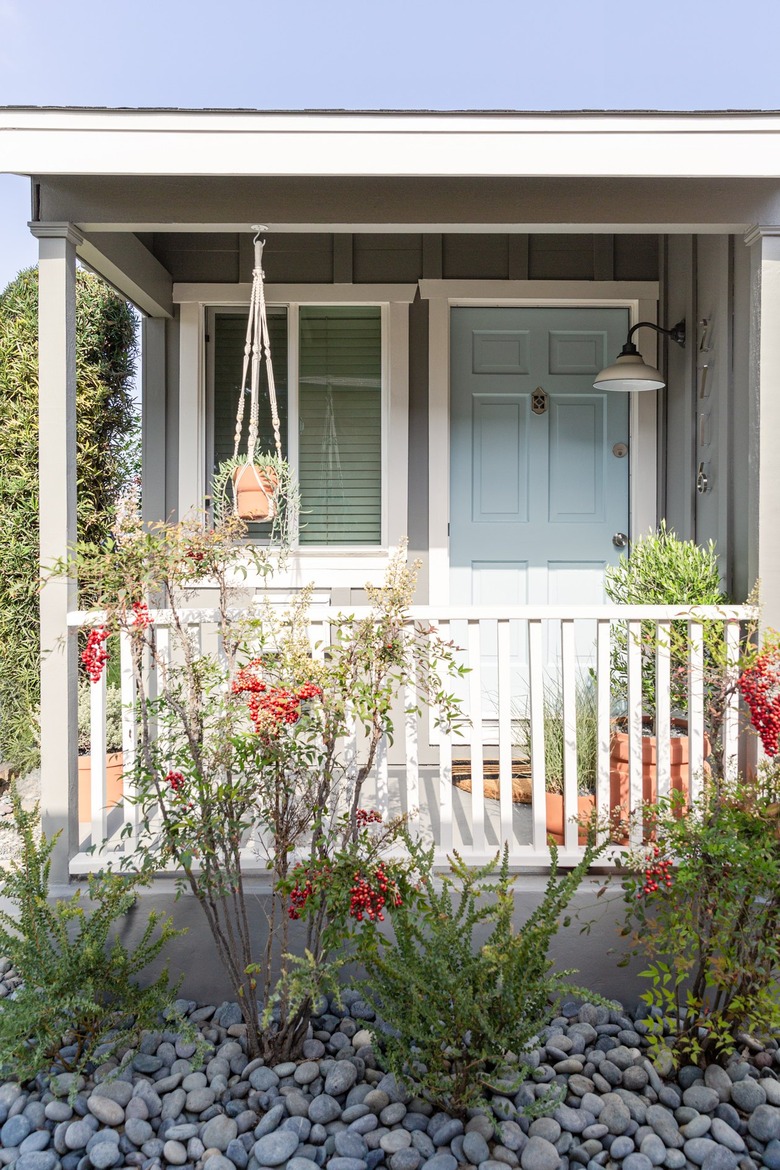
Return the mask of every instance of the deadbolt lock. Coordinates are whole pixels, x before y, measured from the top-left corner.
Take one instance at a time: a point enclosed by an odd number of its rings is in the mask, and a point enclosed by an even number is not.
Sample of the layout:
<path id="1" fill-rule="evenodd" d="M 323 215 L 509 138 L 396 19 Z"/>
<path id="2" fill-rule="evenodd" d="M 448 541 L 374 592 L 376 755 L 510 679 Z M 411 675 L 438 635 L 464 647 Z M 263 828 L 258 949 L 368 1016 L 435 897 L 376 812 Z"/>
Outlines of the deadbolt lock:
<path id="1" fill-rule="evenodd" d="M 614 444 L 612 450 L 613 455 L 617 458 L 624 458 L 628 452 L 628 447 L 626 443 L 620 442 Z"/>

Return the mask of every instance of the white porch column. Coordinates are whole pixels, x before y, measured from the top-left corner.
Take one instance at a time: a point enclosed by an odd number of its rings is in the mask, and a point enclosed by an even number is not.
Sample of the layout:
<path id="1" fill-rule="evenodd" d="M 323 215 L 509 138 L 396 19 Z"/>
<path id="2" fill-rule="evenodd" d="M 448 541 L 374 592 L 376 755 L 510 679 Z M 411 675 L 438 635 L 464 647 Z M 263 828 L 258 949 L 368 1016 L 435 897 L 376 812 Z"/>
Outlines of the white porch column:
<path id="1" fill-rule="evenodd" d="M 759 579 L 761 583 L 762 626 L 780 629 L 780 541 L 778 537 L 778 518 L 780 514 L 780 460 L 777 453 L 780 448 L 780 226 L 760 226 L 752 229 L 745 237 L 751 251 L 750 355 L 750 506 L 749 573 L 751 581 Z"/>
<path id="2" fill-rule="evenodd" d="M 34 223 L 29 226 L 39 241 L 39 422 L 40 558 L 44 580 L 40 603 L 41 684 L 41 805 L 43 829 L 48 836 L 62 830 L 52 858 L 51 881 L 58 884 L 68 880 L 68 857 L 77 851 L 77 642 L 67 631 L 66 613 L 77 608 L 77 584 L 74 576 L 46 579 L 47 569 L 57 560 L 65 557 L 76 536 L 76 358 L 75 279 L 76 248 L 82 238 L 69 223 Z"/>

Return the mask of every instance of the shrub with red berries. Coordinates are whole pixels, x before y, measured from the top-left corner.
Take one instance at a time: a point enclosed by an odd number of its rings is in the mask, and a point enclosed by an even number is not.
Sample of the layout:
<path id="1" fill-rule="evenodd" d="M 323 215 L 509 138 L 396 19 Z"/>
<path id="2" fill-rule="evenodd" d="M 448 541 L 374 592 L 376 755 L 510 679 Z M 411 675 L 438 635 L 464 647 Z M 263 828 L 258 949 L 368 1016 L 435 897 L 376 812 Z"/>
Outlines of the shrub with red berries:
<path id="1" fill-rule="evenodd" d="M 659 888 L 671 889 L 673 883 L 672 878 L 672 861 L 667 857 L 663 857 L 661 849 L 657 845 L 652 847 L 644 869 L 644 883 L 637 892 L 636 897 L 640 898 L 658 892 Z"/>
<path id="2" fill-rule="evenodd" d="M 256 658 L 238 671 L 231 686 L 232 694 L 247 696 L 247 705 L 251 721 L 256 732 L 268 736 L 276 733 L 284 727 L 297 723 L 301 716 L 303 703 L 322 696 L 322 688 L 310 680 L 295 688 L 270 684 L 264 677 L 262 659 Z"/>
<path id="3" fill-rule="evenodd" d="M 759 734 L 765 753 L 770 756 L 777 755 L 780 744 L 780 647 L 770 645 L 759 653 L 753 663 L 741 672 L 738 685 L 740 692 L 750 712 L 751 723 Z"/>

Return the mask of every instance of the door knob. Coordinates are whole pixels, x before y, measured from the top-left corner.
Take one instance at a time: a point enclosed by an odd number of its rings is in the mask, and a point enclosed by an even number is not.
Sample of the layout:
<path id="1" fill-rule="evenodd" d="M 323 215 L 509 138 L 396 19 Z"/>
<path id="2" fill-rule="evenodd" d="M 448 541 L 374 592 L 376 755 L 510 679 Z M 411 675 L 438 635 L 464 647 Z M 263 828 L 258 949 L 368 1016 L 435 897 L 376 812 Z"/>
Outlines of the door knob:
<path id="1" fill-rule="evenodd" d="M 613 535 L 612 542 L 616 548 L 623 548 L 627 546 L 629 542 L 626 534 L 622 532 L 618 532 Z"/>

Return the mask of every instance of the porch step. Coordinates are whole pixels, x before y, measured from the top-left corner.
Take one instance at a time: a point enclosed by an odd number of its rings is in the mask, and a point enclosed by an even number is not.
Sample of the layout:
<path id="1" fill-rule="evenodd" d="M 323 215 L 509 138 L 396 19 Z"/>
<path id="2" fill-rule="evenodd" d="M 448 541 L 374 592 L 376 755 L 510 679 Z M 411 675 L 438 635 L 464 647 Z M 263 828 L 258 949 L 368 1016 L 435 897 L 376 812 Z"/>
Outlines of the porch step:
<path id="1" fill-rule="evenodd" d="M 513 759 L 512 764 L 512 803 L 530 804 L 532 802 L 530 761 L 526 759 Z M 483 778 L 484 794 L 487 799 L 498 800 L 500 795 L 499 784 L 499 761 L 495 759 L 483 759 Z M 472 792 L 471 760 L 467 758 L 453 759 L 452 768 L 453 784 L 465 792 Z"/>

